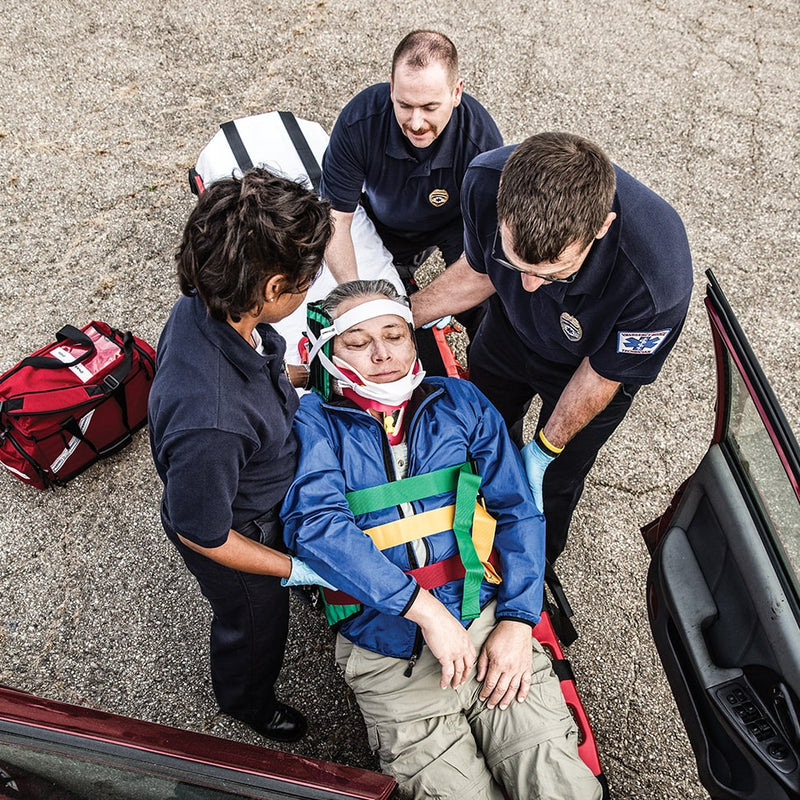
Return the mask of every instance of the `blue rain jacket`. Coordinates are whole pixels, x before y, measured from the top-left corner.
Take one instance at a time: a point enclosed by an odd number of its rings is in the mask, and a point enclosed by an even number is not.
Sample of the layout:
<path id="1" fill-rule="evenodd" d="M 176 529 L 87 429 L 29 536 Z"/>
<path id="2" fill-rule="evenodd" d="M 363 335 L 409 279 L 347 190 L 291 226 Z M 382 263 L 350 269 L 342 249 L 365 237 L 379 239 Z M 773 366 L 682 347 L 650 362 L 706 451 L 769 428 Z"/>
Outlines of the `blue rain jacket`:
<path id="1" fill-rule="evenodd" d="M 378 485 L 397 479 L 389 444 L 381 422 L 343 397 L 326 403 L 316 393 L 303 396 L 293 425 L 300 444 L 298 472 L 283 504 L 286 546 L 332 584 L 364 604 L 360 612 L 339 624 L 339 631 L 352 642 L 371 651 L 394 657 L 409 658 L 419 653 L 423 642 L 418 626 L 403 617 L 419 591 L 418 583 L 404 571 L 448 558 L 459 551 L 452 529 L 425 537 L 424 561 L 418 560 L 410 543 L 379 551 L 363 530 L 399 519 L 403 513 L 397 506 L 353 517 L 344 493 Z M 482 480 L 480 491 L 487 509 L 497 522 L 494 546 L 498 554 L 502 584 L 481 583 L 480 607 L 497 597 L 497 619 L 512 619 L 535 625 L 539 619 L 543 596 L 545 524 L 532 499 L 519 453 L 509 438 L 499 413 L 471 383 L 459 379 L 430 377 L 415 391 L 407 409 L 408 478 L 472 460 Z M 430 591 L 460 620 L 463 578 Z M 455 491 L 413 502 L 415 514 L 455 503 Z"/>

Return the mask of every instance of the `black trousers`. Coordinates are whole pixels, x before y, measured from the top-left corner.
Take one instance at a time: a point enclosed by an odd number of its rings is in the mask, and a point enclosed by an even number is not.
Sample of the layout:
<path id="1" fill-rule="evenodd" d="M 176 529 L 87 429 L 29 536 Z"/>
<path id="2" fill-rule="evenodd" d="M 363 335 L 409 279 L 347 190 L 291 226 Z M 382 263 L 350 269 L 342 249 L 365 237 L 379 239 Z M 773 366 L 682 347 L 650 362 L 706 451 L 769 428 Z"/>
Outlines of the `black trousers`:
<path id="1" fill-rule="evenodd" d="M 542 405 L 537 424 L 537 430 L 545 425 L 576 368 L 545 359 L 527 347 L 514 330 L 504 312 L 499 298 L 495 295 L 488 302 L 488 309 L 471 349 L 469 363 L 470 380 L 480 389 L 501 413 L 513 439 L 521 448 L 523 419 L 534 396 L 539 395 Z M 595 461 L 600 449 L 623 419 L 639 386 L 624 384 L 607 407 L 568 443 L 564 450 L 546 469 L 543 485 L 544 512 L 546 520 L 546 557 L 553 563 L 565 547 L 572 515 L 584 489 L 585 479 Z"/>
<path id="2" fill-rule="evenodd" d="M 289 605 L 289 590 L 280 585 L 280 578 L 239 572 L 219 564 L 185 546 L 165 519 L 161 510 L 165 531 L 180 553 L 187 567 L 197 580 L 213 611 L 211 627 L 210 660 L 212 683 L 220 710 L 247 723 L 259 723 L 271 715 L 275 707 L 274 686 L 282 666 L 288 629 Z M 240 533 L 277 549 L 283 549 L 281 526 L 276 508 L 243 527 Z"/>

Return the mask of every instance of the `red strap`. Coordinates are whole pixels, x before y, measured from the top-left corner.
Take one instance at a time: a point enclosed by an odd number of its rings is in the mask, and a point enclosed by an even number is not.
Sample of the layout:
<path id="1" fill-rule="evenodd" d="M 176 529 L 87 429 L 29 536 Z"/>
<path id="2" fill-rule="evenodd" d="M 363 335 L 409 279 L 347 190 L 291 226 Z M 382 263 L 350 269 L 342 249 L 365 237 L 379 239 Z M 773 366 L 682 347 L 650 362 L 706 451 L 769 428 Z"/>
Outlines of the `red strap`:
<path id="1" fill-rule="evenodd" d="M 414 578 L 423 589 L 432 589 L 465 576 L 465 570 L 459 554 L 456 554 L 447 559 L 409 571 L 407 574 Z"/>
<path id="2" fill-rule="evenodd" d="M 344 592 L 337 590 L 333 590 L 326 588 L 322 588 L 322 589 L 326 602 L 331 605 L 360 605 L 359 601 Z"/>
<path id="3" fill-rule="evenodd" d="M 445 329 L 440 329 L 433 325 L 432 332 L 438 348 L 447 376 L 459 378 L 468 379 L 468 372 L 456 359 L 452 350 L 449 346 L 445 337 L 445 333 L 462 330 L 459 327 L 451 326 Z"/>
<path id="4" fill-rule="evenodd" d="M 432 589 L 458 579 L 464 578 L 465 570 L 459 554 L 455 554 L 445 560 L 408 571 L 406 574 L 414 578 L 422 589 Z M 360 602 L 344 592 L 336 590 L 323 589 L 326 602 L 332 605 L 346 605 L 357 604 Z M 493 549 L 490 555 L 489 561 L 496 569 L 498 566 L 497 551 Z"/>

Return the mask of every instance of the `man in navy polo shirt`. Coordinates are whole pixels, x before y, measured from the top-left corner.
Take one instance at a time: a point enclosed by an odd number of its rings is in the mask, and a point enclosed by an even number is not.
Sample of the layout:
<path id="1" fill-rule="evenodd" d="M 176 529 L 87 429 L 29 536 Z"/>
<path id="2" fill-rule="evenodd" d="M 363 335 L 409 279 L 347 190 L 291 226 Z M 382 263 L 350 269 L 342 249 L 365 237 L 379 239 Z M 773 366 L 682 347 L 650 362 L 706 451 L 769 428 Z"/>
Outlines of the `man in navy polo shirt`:
<path id="1" fill-rule="evenodd" d="M 545 133 L 477 157 L 465 175 L 461 206 L 465 222 L 465 256 L 412 300 L 416 325 L 422 324 L 490 298 L 488 310 L 470 352 L 470 377 L 501 412 L 516 442 L 522 445 L 522 420 L 535 394 L 543 401 L 535 438 L 522 449 L 533 495 L 547 519 L 547 556 L 552 563 L 565 547 L 571 517 L 598 451 L 624 417 L 638 388 L 655 380 L 685 321 L 693 282 L 690 251 L 683 224 L 675 211 L 660 197 L 613 164 L 596 144 L 567 133 Z"/>
<path id="2" fill-rule="evenodd" d="M 460 209 L 460 190 L 467 167 L 474 156 L 503 144 L 497 125 L 481 104 L 463 91 L 463 80 L 459 77 L 457 50 L 451 41 L 440 33 L 423 30 L 409 33 L 394 50 L 390 82 L 365 88 L 344 107 L 334 126 L 322 166 L 321 195 L 331 203 L 335 231 L 326 255 L 330 270 L 339 283 L 359 278 L 350 228 L 357 205 L 362 202 L 409 289 L 415 288 L 410 281 L 416 268 L 438 247 L 447 266 L 458 260 L 463 251 L 463 225 Z M 460 316 L 463 323 L 474 332 L 481 317 L 477 314 Z"/>

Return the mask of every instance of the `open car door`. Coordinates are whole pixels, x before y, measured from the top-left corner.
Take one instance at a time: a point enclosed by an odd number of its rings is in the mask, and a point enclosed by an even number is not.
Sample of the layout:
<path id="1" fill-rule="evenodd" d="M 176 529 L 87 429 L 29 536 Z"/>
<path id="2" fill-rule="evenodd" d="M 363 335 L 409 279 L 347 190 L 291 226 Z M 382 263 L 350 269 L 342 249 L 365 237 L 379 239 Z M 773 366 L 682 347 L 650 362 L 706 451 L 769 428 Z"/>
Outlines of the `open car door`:
<path id="1" fill-rule="evenodd" d="M 800 590 L 800 451 L 782 411 L 713 274 L 709 270 L 706 303 L 715 343 L 718 390 L 715 433 L 709 451 L 662 517 L 642 530 L 652 556 L 647 585 L 648 610 L 654 638 L 696 757 L 701 780 L 713 799 L 787 800 L 800 797 Z"/>

